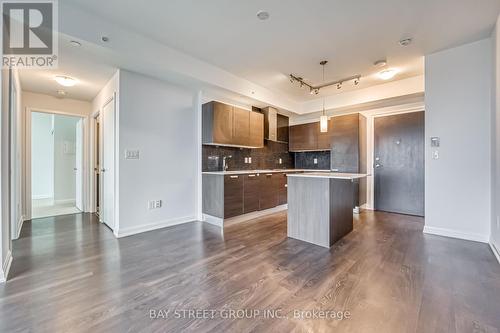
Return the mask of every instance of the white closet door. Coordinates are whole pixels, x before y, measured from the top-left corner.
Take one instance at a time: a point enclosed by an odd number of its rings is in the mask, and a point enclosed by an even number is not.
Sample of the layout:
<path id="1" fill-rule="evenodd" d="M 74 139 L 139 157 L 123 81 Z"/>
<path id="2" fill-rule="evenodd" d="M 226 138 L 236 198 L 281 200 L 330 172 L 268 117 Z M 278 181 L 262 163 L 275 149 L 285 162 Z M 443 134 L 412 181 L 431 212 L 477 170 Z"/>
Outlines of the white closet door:
<path id="1" fill-rule="evenodd" d="M 102 108 L 102 141 L 102 165 L 101 170 L 102 192 L 101 203 L 102 221 L 114 230 L 115 224 L 115 216 L 114 212 L 115 206 L 114 202 L 115 198 L 115 102 L 113 98 Z"/>

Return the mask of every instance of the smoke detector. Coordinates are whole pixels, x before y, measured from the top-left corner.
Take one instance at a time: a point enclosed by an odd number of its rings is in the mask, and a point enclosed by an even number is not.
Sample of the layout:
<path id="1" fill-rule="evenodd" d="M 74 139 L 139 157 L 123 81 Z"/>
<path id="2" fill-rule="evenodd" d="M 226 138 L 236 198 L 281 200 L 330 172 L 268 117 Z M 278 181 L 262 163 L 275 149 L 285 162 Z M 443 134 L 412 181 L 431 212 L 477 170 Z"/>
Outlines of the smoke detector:
<path id="1" fill-rule="evenodd" d="M 412 42 L 412 38 L 404 38 L 399 41 L 399 45 L 405 47 L 411 44 Z"/>

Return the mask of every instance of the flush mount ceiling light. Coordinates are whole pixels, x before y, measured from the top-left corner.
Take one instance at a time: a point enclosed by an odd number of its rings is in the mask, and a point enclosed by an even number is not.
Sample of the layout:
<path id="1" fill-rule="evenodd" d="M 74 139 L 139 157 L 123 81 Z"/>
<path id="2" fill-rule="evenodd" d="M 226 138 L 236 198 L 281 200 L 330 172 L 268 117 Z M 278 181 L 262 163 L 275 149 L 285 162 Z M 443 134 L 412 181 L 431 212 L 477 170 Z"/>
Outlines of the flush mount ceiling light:
<path id="1" fill-rule="evenodd" d="M 375 62 L 374 65 L 376 67 L 381 68 L 386 66 L 387 65 L 387 61 L 385 60 L 379 60 Z"/>
<path id="2" fill-rule="evenodd" d="M 262 11 L 258 11 L 256 15 L 260 20 L 265 20 L 269 19 L 270 15 L 269 12 L 261 10 Z"/>
<path id="3" fill-rule="evenodd" d="M 61 85 L 67 87 L 71 87 L 75 85 L 76 84 L 76 80 L 70 77 L 66 76 L 58 75 L 60 76 L 55 76 L 55 81 Z"/>
<path id="4" fill-rule="evenodd" d="M 396 69 L 387 69 L 378 73 L 377 75 L 380 79 L 384 80 L 388 80 L 393 78 L 398 72 Z"/>

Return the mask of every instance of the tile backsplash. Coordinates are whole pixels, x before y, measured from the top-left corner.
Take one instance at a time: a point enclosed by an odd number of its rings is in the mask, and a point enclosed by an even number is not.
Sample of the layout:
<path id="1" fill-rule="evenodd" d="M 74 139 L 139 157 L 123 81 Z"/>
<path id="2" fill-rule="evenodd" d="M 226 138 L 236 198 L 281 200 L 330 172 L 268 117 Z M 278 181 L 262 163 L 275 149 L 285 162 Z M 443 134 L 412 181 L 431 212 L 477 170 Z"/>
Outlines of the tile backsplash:
<path id="1" fill-rule="evenodd" d="M 300 169 L 313 169 L 330 170 L 330 151 L 320 151 L 316 152 L 299 152 L 295 153 L 295 168 Z M 314 163 L 315 158 L 317 160 L 317 164 Z"/>
<path id="2" fill-rule="evenodd" d="M 294 168 L 294 154 L 288 152 L 288 144 L 265 140 L 265 147 L 256 149 L 203 145 L 202 148 L 202 167 L 203 171 L 222 171 L 222 161 L 224 156 L 232 158 L 227 158 L 228 170 L 242 170 L 290 168 Z M 251 163 L 245 163 L 245 158 L 251 158 Z"/>

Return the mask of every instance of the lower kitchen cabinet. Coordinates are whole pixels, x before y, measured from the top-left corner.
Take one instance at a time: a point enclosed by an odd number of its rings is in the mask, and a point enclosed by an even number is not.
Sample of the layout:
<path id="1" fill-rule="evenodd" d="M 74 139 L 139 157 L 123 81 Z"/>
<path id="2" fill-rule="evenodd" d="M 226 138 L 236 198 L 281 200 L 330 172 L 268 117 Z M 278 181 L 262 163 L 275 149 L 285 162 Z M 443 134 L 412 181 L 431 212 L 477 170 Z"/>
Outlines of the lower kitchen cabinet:
<path id="1" fill-rule="evenodd" d="M 279 174 L 275 173 L 270 173 L 268 174 L 261 174 L 260 178 L 260 185 L 261 187 L 259 199 L 260 199 L 260 210 L 269 209 L 278 206 L 278 197 L 277 180 Z"/>
<path id="2" fill-rule="evenodd" d="M 234 217 L 235 216 L 242 215 L 244 212 L 244 202 L 243 198 L 244 180 L 243 176 L 239 175 L 232 175 L 228 176 L 224 176 L 224 218 Z"/>
<path id="3" fill-rule="evenodd" d="M 260 176 L 257 174 L 249 174 L 244 176 L 244 192 L 243 196 L 244 204 L 244 214 L 260 210 L 260 201 L 259 197 L 260 189 Z"/>
<path id="4" fill-rule="evenodd" d="M 236 174 L 230 175 L 204 174 L 202 178 L 203 204 L 203 213 L 212 216 L 222 219 L 225 219 L 261 210 L 273 208 L 287 203 L 287 174 L 292 172 L 274 172 L 272 173 Z"/>

